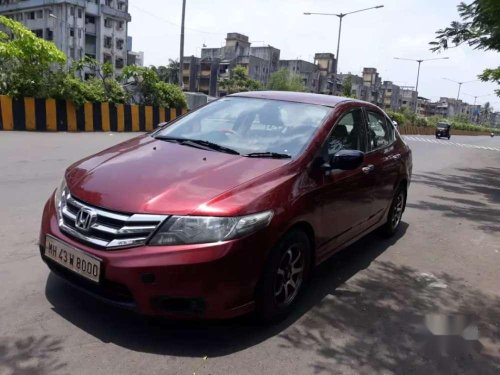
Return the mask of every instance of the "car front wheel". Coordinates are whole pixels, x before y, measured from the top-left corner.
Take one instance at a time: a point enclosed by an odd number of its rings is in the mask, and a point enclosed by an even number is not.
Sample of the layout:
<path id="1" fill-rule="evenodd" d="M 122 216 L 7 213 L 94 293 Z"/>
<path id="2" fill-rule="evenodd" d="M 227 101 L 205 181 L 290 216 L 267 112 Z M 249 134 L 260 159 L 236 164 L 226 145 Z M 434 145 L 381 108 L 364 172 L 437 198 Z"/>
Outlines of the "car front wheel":
<path id="1" fill-rule="evenodd" d="M 271 252 L 262 277 L 257 288 L 256 299 L 257 315 L 264 321 L 274 321 L 284 318 L 292 309 L 300 294 L 303 289 L 308 276 L 311 263 L 311 245 L 307 235 L 302 230 L 292 230 L 283 237 Z"/>

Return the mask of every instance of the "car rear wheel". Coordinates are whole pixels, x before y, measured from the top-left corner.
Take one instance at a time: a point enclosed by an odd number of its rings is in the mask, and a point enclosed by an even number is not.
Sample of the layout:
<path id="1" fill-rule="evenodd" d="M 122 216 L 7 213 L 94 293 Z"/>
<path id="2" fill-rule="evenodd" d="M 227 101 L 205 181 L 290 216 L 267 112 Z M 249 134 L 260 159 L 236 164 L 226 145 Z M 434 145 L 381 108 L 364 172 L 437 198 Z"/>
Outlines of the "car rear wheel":
<path id="1" fill-rule="evenodd" d="M 271 252 L 262 277 L 257 288 L 256 297 L 256 302 L 257 314 L 262 321 L 275 321 L 283 318 L 292 310 L 294 305 L 303 289 L 308 276 L 311 263 L 311 245 L 308 237 L 302 230 L 292 230 L 284 236 Z"/>
<path id="2" fill-rule="evenodd" d="M 381 228 L 381 232 L 384 236 L 389 237 L 396 233 L 401 223 L 406 201 L 406 196 L 407 194 L 405 186 L 398 188 L 395 194 L 390 208 L 388 216 L 387 221 Z"/>

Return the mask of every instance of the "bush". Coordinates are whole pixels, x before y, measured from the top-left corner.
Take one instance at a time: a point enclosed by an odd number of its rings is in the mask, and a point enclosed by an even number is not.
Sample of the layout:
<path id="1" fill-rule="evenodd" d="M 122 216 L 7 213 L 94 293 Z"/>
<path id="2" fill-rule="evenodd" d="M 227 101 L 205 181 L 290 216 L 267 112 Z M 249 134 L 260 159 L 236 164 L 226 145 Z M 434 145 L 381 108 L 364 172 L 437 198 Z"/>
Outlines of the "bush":
<path id="1" fill-rule="evenodd" d="M 426 118 L 422 117 L 416 117 L 414 124 L 417 126 L 422 127 L 427 127 L 429 124 Z"/>
<path id="2" fill-rule="evenodd" d="M 287 68 L 282 68 L 272 74 L 271 74 L 267 89 L 271 90 L 282 91 L 305 92 L 305 87 L 301 77 L 295 74 L 291 74 Z"/>
<path id="3" fill-rule="evenodd" d="M 392 111 L 388 111 L 387 113 L 391 119 L 397 122 L 399 126 L 404 126 L 406 122 L 406 120 L 405 116 L 401 113 Z"/>
<path id="4" fill-rule="evenodd" d="M 176 107 L 187 108 L 187 102 L 184 94 L 179 86 L 172 84 L 163 82 L 156 71 L 152 68 L 132 66 L 126 66 L 123 71 L 123 79 L 131 89 L 133 98 L 138 104 L 172 108 Z"/>

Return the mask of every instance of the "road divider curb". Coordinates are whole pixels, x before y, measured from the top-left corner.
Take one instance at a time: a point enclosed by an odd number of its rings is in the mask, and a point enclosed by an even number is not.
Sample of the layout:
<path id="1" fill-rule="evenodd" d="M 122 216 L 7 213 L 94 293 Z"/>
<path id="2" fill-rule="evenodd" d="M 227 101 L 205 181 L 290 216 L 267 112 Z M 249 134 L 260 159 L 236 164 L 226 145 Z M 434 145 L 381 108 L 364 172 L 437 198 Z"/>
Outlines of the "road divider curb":
<path id="1" fill-rule="evenodd" d="M 152 106 L 145 106 L 109 103 L 86 103 L 79 108 L 70 101 L 51 99 L 25 98 L 13 98 L 0 95 L 0 130 L 12 131 L 87 132 L 143 132 L 152 131 L 158 124 L 170 121 L 186 113 L 188 109 L 178 108 L 164 108 Z"/>

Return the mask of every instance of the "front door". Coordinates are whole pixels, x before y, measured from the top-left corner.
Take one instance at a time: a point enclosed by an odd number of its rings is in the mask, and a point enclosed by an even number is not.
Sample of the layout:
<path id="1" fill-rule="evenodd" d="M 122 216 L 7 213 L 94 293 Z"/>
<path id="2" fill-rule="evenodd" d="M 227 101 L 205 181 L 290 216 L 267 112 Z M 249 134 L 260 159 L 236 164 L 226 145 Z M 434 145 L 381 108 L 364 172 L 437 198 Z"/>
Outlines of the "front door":
<path id="1" fill-rule="evenodd" d="M 320 257 L 327 256 L 341 245 L 361 232 L 363 227 L 371 212 L 373 203 L 372 188 L 375 182 L 373 174 L 364 172 L 365 164 L 354 170 L 331 170 L 324 173 L 322 183 L 315 198 L 316 203 L 320 205 L 322 222 L 319 228 L 318 236 L 323 241 L 319 244 Z M 333 128 L 322 149 L 322 159 L 327 160 L 341 150 L 348 149 L 366 151 L 366 127 L 362 109 L 357 107 L 344 114 Z"/>

